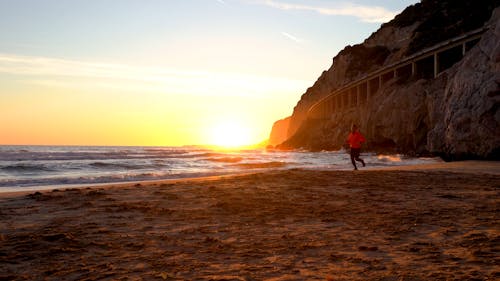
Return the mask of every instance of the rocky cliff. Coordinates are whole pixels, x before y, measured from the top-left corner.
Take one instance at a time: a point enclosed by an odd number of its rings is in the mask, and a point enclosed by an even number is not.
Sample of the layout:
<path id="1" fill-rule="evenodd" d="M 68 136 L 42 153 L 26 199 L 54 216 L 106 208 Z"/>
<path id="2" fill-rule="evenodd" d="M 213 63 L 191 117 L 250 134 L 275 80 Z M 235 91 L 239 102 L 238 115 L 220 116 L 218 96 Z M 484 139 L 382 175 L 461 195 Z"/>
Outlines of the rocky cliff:
<path id="1" fill-rule="evenodd" d="M 271 134 L 267 144 L 273 146 L 280 144 L 285 141 L 288 137 L 287 133 L 290 121 L 290 117 L 289 117 L 276 121 L 273 125 Z"/>
<path id="2" fill-rule="evenodd" d="M 437 154 L 449 159 L 479 158 L 500 159 L 500 114 L 498 110 L 500 103 L 500 10 L 498 0 L 479 1 L 424 0 L 420 3 L 409 7 L 389 23 L 385 24 L 361 44 L 347 47 L 334 58 L 332 66 L 320 76 L 313 86 L 308 89 L 294 108 L 287 131 L 287 140 L 278 146 L 282 148 L 305 148 L 313 150 L 340 149 L 351 123 L 357 123 L 368 139 L 368 150 L 387 149 L 408 154 Z M 334 112 L 325 120 L 313 120 L 306 118 L 310 106 L 340 87 L 372 71 L 394 63 L 425 48 L 482 26 L 489 27 L 480 40 L 460 61 L 434 78 L 422 79 L 412 78 L 406 81 L 392 80 L 382 86 L 370 102 L 352 109 Z M 282 131 L 285 126 L 278 126 Z M 270 136 L 275 135 L 274 129 Z"/>

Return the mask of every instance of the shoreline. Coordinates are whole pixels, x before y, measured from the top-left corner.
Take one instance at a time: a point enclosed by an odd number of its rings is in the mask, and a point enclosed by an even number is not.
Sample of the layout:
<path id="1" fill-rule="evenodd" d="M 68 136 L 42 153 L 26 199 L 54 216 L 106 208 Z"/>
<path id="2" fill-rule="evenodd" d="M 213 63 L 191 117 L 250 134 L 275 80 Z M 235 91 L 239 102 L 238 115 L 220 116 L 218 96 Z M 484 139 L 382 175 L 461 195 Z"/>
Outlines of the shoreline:
<path id="1" fill-rule="evenodd" d="M 263 171 L 241 172 L 199 177 L 191 177 L 164 179 L 123 182 L 97 183 L 83 184 L 58 185 L 36 186 L 27 190 L 13 191 L 0 191 L 0 199 L 5 198 L 26 195 L 35 192 L 43 193 L 55 190 L 86 189 L 105 188 L 103 189 L 114 188 L 125 188 L 140 185 L 153 186 L 165 184 L 171 184 L 183 182 L 193 182 L 210 181 L 241 176 L 271 172 L 272 170 Z M 403 165 L 397 165 L 386 167 L 380 167 L 372 168 L 368 165 L 366 168 L 362 168 L 357 172 L 396 171 L 441 171 L 457 173 L 485 174 L 500 175 L 500 161 L 463 160 L 465 161 L 446 162 L 427 164 Z M 322 171 L 333 171 L 352 172 L 349 170 L 329 170 L 323 169 Z M 293 168 L 285 170 L 309 170 L 302 168 Z"/>
<path id="2" fill-rule="evenodd" d="M 10 191 L 0 192 L 0 199 L 26 195 L 34 192 L 38 192 L 42 193 L 51 192 L 54 190 L 62 191 L 76 189 L 96 189 L 100 188 L 104 189 L 115 188 L 124 188 L 140 186 L 156 186 L 166 184 L 172 184 L 184 182 L 216 181 L 221 179 L 254 174 L 255 172 L 250 172 L 244 173 L 225 174 L 208 176 L 196 177 L 173 178 L 169 179 L 146 180 L 140 181 L 119 182 L 103 183 L 78 184 L 47 186 L 34 186 L 31 190 Z"/>

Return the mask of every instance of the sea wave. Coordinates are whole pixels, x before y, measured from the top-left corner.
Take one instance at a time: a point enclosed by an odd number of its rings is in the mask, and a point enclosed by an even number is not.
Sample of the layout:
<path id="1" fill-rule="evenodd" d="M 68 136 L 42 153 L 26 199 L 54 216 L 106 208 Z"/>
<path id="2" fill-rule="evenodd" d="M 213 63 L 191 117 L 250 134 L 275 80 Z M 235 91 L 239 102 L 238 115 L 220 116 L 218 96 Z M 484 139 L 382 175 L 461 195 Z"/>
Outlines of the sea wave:
<path id="1" fill-rule="evenodd" d="M 279 162 L 273 161 L 273 162 L 253 163 L 240 163 L 232 165 L 240 168 L 249 169 L 253 169 L 272 168 L 277 168 L 284 167 L 290 164 L 291 163 Z"/>
<path id="2" fill-rule="evenodd" d="M 89 165 L 95 168 L 102 169 L 113 169 L 111 170 L 118 169 L 128 169 L 132 170 L 137 169 L 142 169 L 147 167 L 143 165 L 126 164 L 122 163 L 116 163 L 96 162 L 92 162 L 94 163 L 90 163 Z M 157 165 L 155 165 L 152 167 L 157 167 Z"/>
<path id="3" fill-rule="evenodd" d="M 401 162 L 402 160 L 402 156 L 397 154 L 395 155 L 387 155 L 381 154 L 376 156 L 379 161 L 386 162 Z"/>
<path id="4" fill-rule="evenodd" d="M 42 164 L 17 164 L 13 165 L 8 165 L 1 167 L 0 166 L 0 170 L 8 172 L 49 172 L 54 171 L 54 170 Z"/>
<path id="5" fill-rule="evenodd" d="M 80 185 L 89 184 L 100 184 L 107 183 L 111 184 L 115 183 L 151 180 L 158 180 L 182 178 L 195 177 L 199 177 L 226 174 L 228 172 L 188 172 L 182 173 L 160 172 L 141 172 L 132 174 L 128 173 L 116 173 L 112 175 L 96 175 L 76 176 L 72 177 L 68 176 L 39 178 L 33 179 L 8 179 L 0 180 L 0 187 L 8 187 L 8 190 L 13 190 L 25 187 L 30 187 L 35 186 L 52 188 L 55 186 Z M 6 189 L 1 190 L 6 192 Z"/>
<path id="6" fill-rule="evenodd" d="M 348 170 L 352 168 L 349 156 L 345 151 L 327 151 L 316 153 L 304 151 L 274 151 L 256 150 L 234 151 L 219 151 L 195 147 L 86 147 L 50 146 L 0 146 L 0 192 L 13 188 L 18 190 L 24 187 L 49 186 L 121 182 L 190 177 L 198 177 L 231 173 L 246 172 L 253 170 L 297 168 L 306 169 Z M 383 155 L 379 157 L 375 154 L 365 153 L 361 156 L 367 164 L 366 169 L 380 167 L 399 165 L 435 162 L 435 159 L 407 158 L 400 155 Z"/>
<path id="7" fill-rule="evenodd" d="M 193 158 L 206 156 L 207 150 L 198 150 L 192 151 L 185 149 L 149 148 L 131 148 L 125 149 L 121 148 L 97 147 L 88 148 L 84 147 L 32 147 L 19 149 L 14 147 L 4 147 L 0 148 L 0 161 L 31 161 L 38 160 L 43 161 L 80 160 L 84 160 L 137 159 L 162 158 Z"/>
<path id="8" fill-rule="evenodd" d="M 211 158 L 205 158 L 204 160 L 215 162 L 230 163 L 234 163 L 241 162 L 243 159 L 243 157 L 242 157 L 236 156 L 238 157 L 229 157 Z"/>
<path id="9" fill-rule="evenodd" d="M 202 158 L 207 158 L 224 157 L 229 155 L 227 153 L 211 152 L 199 152 L 201 153 L 196 153 L 191 156 Z"/>

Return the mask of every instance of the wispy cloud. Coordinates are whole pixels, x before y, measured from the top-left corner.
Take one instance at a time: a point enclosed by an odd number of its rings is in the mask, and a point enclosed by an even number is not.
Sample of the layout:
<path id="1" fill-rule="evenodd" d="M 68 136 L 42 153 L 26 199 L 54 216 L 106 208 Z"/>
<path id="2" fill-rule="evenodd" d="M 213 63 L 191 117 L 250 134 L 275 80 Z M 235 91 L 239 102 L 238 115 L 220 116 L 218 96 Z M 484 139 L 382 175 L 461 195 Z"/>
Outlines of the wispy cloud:
<path id="1" fill-rule="evenodd" d="M 303 40 L 286 32 L 281 32 L 282 35 L 295 42 L 300 44 L 301 42 L 302 44 Z"/>
<path id="2" fill-rule="evenodd" d="M 118 90 L 139 92 L 144 91 L 175 94 L 210 95 L 224 96 L 245 95 L 259 96 L 261 94 L 265 96 L 271 93 L 279 93 L 294 92 L 298 88 L 305 88 L 309 82 L 276 77 L 268 77 L 246 74 L 214 72 L 206 71 L 171 69 L 160 67 L 149 67 L 91 61 L 70 60 L 57 58 L 13 55 L 13 54 L 0 54 L 0 74 L 5 73 L 13 75 L 20 75 L 25 82 L 50 87 L 79 88 L 85 88 L 90 86 L 109 90 Z"/>
<path id="3" fill-rule="evenodd" d="M 394 18 L 397 12 L 387 10 L 386 8 L 377 6 L 366 6 L 349 3 L 343 4 L 336 6 L 323 7 L 317 6 L 298 4 L 269 0 L 263 0 L 257 2 L 274 8 L 285 10 L 297 10 L 314 12 L 325 15 L 330 15 L 353 16 L 365 22 L 378 23 L 386 22 Z"/>
<path id="4" fill-rule="evenodd" d="M 47 57 L 23 56 L 8 54 L 0 54 L 0 72 L 23 75 L 48 76 L 70 77 L 79 78 L 105 78 L 150 81 L 162 80 L 165 77 L 189 77 L 203 75 L 203 72 L 192 72 L 150 67 L 140 67 L 127 65 L 102 62 L 88 61 L 71 60 Z"/>

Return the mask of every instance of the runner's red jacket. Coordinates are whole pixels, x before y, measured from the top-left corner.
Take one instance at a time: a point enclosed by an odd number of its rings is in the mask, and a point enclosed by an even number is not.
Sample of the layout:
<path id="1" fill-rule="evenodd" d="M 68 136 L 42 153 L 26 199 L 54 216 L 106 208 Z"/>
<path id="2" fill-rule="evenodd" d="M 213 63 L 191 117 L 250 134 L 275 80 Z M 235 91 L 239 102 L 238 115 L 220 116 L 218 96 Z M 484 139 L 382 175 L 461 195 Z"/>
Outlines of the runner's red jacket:
<path id="1" fill-rule="evenodd" d="M 351 132 L 349 135 L 347 141 L 349 144 L 351 148 L 361 148 L 361 143 L 365 142 L 366 140 L 364 136 L 358 131 L 353 133 Z"/>

